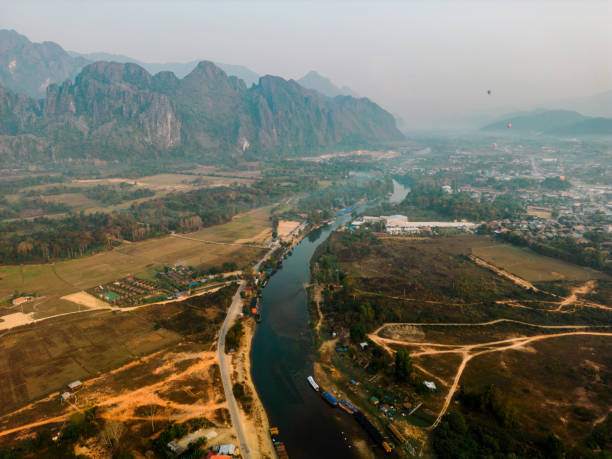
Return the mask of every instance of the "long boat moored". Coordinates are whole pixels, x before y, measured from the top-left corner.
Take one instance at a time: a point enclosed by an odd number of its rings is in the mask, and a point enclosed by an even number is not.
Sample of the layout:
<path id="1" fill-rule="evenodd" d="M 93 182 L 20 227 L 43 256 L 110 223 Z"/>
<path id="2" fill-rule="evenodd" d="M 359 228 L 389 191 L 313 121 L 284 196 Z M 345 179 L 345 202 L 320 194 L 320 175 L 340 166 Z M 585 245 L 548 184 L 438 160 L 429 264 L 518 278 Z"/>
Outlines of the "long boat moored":
<path id="1" fill-rule="evenodd" d="M 319 391 L 320 387 L 319 386 L 316 382 L 312 376 L 308 376 L 307 379 L 312 388 L 316 391 Z"/>
<path id="2" fill-rule="evenodd" d="M 321 394 L 323 398 L 323 399 L 333 406 L 337 406 L 338 404 L 338 402 L 329 392 L 325 391 Z"/>

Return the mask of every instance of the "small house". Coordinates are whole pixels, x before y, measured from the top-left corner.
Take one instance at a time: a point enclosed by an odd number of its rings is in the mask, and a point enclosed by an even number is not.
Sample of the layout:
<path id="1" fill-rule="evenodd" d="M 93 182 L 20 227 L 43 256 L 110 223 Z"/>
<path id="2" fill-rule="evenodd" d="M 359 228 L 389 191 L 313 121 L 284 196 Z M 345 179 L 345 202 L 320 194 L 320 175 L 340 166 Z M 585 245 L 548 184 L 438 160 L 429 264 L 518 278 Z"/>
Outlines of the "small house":
<path id="1" fill-rule="evenodd" d="M 75 391 L 79 389 L 82 385 L 82 383 L 79 379 L 68 384 L 67 386 L 71 391 Z"/>
<path id="2" fill-rule="evenodd" d="M 29 296 L 21 296 L 23 297 L 19 297 L 12 300 L 12 304 L 15 306 L 17 306 L 27 302 L 33 297 Z"/>
<path id="3" fill-rule="evenodd" d="M 219 446 L 219 455 L 224 455 L 233 456 L 235 452 L 236 448 L 236 446 L 232 444 L 224 444 Z"/>

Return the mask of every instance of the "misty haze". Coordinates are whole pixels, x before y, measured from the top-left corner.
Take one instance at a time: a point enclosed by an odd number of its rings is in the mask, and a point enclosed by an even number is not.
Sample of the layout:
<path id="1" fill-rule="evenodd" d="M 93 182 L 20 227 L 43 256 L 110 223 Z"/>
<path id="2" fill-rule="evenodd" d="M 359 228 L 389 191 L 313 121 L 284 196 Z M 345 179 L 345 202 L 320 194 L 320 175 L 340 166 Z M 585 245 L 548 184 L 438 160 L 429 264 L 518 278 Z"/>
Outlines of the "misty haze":
<path id="1" fill-rule="evenodd" d="M 290 1 L 9 1 L 0 2 L 0 376 L 0 458 L 382 458 L 602 458 L 612 456 L 612 40 L 612 2 Z"/>

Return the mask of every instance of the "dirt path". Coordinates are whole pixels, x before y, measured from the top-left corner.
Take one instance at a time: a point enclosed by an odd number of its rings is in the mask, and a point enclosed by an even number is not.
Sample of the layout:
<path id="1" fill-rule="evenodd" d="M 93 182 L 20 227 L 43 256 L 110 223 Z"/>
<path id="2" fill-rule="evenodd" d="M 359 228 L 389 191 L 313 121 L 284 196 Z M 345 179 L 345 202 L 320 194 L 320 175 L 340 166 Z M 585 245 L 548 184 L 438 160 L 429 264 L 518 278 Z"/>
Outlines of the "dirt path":
<path id="1" fill-rule="evenodd" d="M 99 416 L 104 419 L 124 422 L 140 420 L 149 422 L 171 420 L 177 422 L 182 422 L 191 418 L 204 416 L 212 419 L 220 409 L 227 409 L 227 402 L 218 396 L 219 389 L 211 384 L 205 385 L 205 395 L 196 400 L 191 402 L 181 403 L 173 398 L 183 387 L 187 387 L 195 381 L 203 382 L 210 381 L 211 367 L 216 364 L 215 353 L 210 351 L 198 352 L 170 352 L 158 351 L 84 382 L 82 389 L 61 407 L 62 414 L 42 419 L 36 422 L 13 426 L 0 432 L 0 437 L 42 426 L 66 421 L 72 413 L 94 406 L 100 407 Z M 139 365 L 149 365 L 152 361 L 157 363 L 150 375 L 158 380 L 128 390 L 114 382 L 112 377 L 125 371 L 131 371 Z M 40 409 L 44 412 L 50 408 L 42 406 L 59 396 L 56 392 L 45 398 L 29 404 L 15 411 L 0 416 L 4 423 L 25 412 L 35 412 Z"/>
<path id="2" fill-rule="evenodd" d="M 228 242 L 224 242 L 214 241 L 199 239 L 187 236 L 180 235 L 175 233 L 171 233 L 170 236 L 171 237 L 204 243 L 204 244 L 223 245 L 238 246 L 258 248 L 269 248 L 269 246 L 252 243 Z"/>
<path id="3" fill-rule="evenodd" d="M 373 332 L 370 334 L 377 335 L 387 326 L 403 326 L 401 325 L 410 326 L 487 326 L 505 322 L 511 323 L 515 323 L 527 326 L 548 329 L 576 329 L 595 328 L 596 326 L 588 325 L 547 325 L 535 324 L 512 319 L 500 318 L 488 322 L 468 323 L 459 322 L 439 323 L 402 323 L 404 322 L 396 323 L 385 323 Z M 598 327 L 612 327 L 610 326 L 597 326 Z"/>
<path id="4" fill-rule="evenodd" d="M 494 272 L 499 275 L 508 279 L 517 285 L 525 289 L 529 290 L 533 290 L 536 292 L 541 291 L 531 283 L 519 277 L 509 273 L 491 264 L 480 258 L 473 255 L 469 255 L 469 258 L 477 264 Z"/>
<path id="5" fill-rule="evenodd" d="M 318 318 L 317 322 L 315 325 L 315 329 L 318 335 L 319 334 L 321 326 L 323 322 L 324 317 L 320 306 L 323 301 L 321 291 L 321 286 L 315 282 L 312 286 L 313 296 L 313 300 L 315 303 L 317 308 Z"/>
<path id="6" fill-rule="evenodd" d="M 19 432 L 24 430 L 38 427 L 50 424 L 55 423 L 63 422 L 69 419 L 71 413 L 67 413 L 67 414 L 51 418 L 46 419 L 36 422 L 9 429 L 3 430 L 5 431 L 0 431 L 0 437 L 8 435 Z"/>
<path id="7" fill-rule="evenodd" d="M 433 430 L 437 427 L 448 408 L 456 391 L 463 372 L 469 361 L 475 357 L 485 354 L 520 348 L 535 341 L 571 336 L 601 336 L 612 337 L 612 332 L 580 331 L 538 335 L 530 337 L 520 337 L 482 343 L 466 345 L 450 345 L 426 342 L 409 342 L 401 340 L 380 337 L 377 334 L 386 324 L 368 336 L 372 340 L 392 354 L 395 352 L 388 344 L 396 344 L 420 347 L 421 351 L 410 353 L 411 357 L 427 356 L 452 353 L 457 353 L 462 356 L 462 360 L 453 379 L 452 384 L 445 398 L 444 403 L 435 421 L 429 428 Z M 592 326 L 546 326 L 505 319 L 499 319 L 494 321 L 471 324 L 406 324 L 410 325 L 446 325 L 473 326 L 478 325 L 485 326 L 505 321 L 522 323 L 526 325 L 552 329 L 567 328 L 596 328 Z M 433 376 L 429 371 L 424 373 Z M 441 350 L 435 348 L 447 348 Z"/>
<path id="8" fill-rule="evenodd" d="M 575 287 L 571 290 L 570 294 L 562 301 L 561 301 L 555 311 L 561 311 L 567 306 L 572 305 L 576 303 L 578 299 L 578 295 L 582 296 L 587 294 L 591 292 L 594 288 L 596 284 L 595 280 L 590 280 L 580 286 Z M 605 309 L 609 309 L 602 305 L 597 305 L 602 307 Z"/>
<path id="9" fill-rule="evenodd" d="M 94 311 L 109 311 L 113 309 L 118 309 L 123 312 L 127 312 L 146 307 L 183 301 L 187 299 L 207 294 L 214 293 L 234 281 L 227 281 L 221 284 L 216 284 L 209 289 L 194 294 L 188 297 L 143 304 L 131 307 L 115 308 L 105 303 L 107 306 L 90 306 L 85 309 L 81 310 L 58 314 L 38 319 L 32 319 L 33 313 L 24 314 L 20 313 L 16 313 L 0 317 L 0 331 L 7 331 L 25 325 L 42 322 L 59 317 L 84 313 Z"/>
<path id="10" fill-rule="evenodd" d="M 454 394 L 456 392 L 459 381 L 464 370 L 468 362 L 473 358 L 488 353 L 505 351 L 511 349 L 517 349 L 535 341 L 562 337 L 566 336 L 581 335 L 604 336 L 612 337 L 612 333 L 600 332 L 569 332 L 552 335 L 542 335 L 526 338 L 516 338 L 509 341 L 514 343 L 501 348 L 489 349 L 480 351 L 474 354 L 463 353 L 464 357 L 456 374 L 452 385 L 447 395 L 443 406 L 436 420 L 430 428 L 431 430 L 435 429 L 446 412 Z"/>

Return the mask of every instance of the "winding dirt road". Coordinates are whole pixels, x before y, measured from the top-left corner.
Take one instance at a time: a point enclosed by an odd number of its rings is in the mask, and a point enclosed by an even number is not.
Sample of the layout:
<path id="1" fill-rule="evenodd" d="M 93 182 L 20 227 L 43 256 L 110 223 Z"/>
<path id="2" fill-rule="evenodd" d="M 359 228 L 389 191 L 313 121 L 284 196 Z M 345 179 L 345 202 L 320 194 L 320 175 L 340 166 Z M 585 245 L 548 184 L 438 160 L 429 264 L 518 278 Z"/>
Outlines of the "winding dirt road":
<path id="1" fill-rule="evenodd" d="M 453 381 L 445 398 L 444 403 L 436 419 L 429 429 L 433 430 L 437 427 L 447 410 L 458 387 L 462 374 L 470 360 L 484 354 L 520 348 L 535 341 L 579 335 L 600 336 L 612 337 L 612 332 L 583 331 L 588 328 L 603 328 L 599 326 L 577 325 L 562 325 L 564 326 L 534 324 L 510 319 L 499 319 L 488 322 L 474 323 L 417 323 L 385 324 L 369 335 L 369 338 L 392 354 L 395 352 L 388 344 L 395 344 L 418 347 L 423 350 L 410 353 L 411 357 L 415 357 L 454 353 L 462 355 L 462 359 L 456 372 Z M 444 344 L 418 341 L 410 341 L 380 337 L 378 333 L 388 325 L 398 325 L 417 326 L 421 325 L 438 326 L 487 326 L 503 322 L 512 322 L 534 327 L 549 329 L 580 329 L 584 330 L 551 334 L 545 334 L 528 337 L 520 337 L 475 344 L 463 345 Z M 431 376 L 435 376 L 428 371 L 424 372 Z M 417 364 L 417 368 L 422 369 Z"/>

